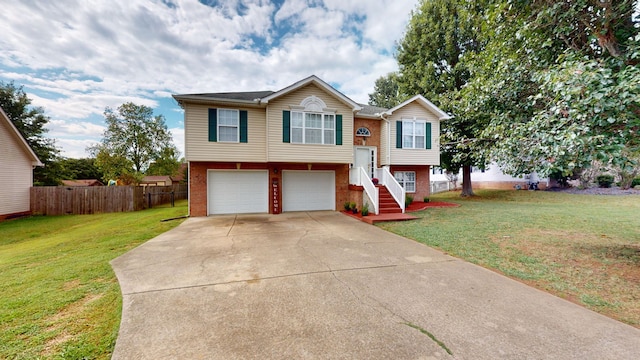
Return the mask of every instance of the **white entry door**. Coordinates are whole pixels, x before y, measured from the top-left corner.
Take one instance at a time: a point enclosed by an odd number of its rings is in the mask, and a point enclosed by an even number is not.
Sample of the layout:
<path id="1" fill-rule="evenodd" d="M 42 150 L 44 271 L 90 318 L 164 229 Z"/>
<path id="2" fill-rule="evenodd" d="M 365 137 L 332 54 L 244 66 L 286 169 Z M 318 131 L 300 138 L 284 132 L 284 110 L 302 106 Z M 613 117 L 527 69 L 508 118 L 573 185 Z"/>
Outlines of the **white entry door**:
<path id="1" fill-rule="evenodd" d="M 355 154 L 354 167 L 362 167 L 371 178 L 375 177 L 376 161 L 376 147 L 355 147 Z"/>

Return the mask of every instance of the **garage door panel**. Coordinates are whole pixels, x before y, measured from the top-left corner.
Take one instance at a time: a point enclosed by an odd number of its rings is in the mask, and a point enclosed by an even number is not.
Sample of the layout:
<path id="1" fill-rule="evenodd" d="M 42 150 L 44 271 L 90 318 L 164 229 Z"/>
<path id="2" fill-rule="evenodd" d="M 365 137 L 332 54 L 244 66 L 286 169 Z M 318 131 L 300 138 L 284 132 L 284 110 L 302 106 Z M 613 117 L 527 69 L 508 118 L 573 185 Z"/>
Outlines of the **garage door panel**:
<path id="1" fill-rule="evenodd" d="M 283 203 L 283 211 L 302 211 L 325 210 L 335 210 L 335 171 L 283 171 L 283 185 L 282 189 Z"/>
<path id="2" fill-rule="evenodd" d="M 268 171 L 209 171 L 208 176 L 208 202 L 209 214 L 259 213 L 264 213 L 268 212 Z"/>

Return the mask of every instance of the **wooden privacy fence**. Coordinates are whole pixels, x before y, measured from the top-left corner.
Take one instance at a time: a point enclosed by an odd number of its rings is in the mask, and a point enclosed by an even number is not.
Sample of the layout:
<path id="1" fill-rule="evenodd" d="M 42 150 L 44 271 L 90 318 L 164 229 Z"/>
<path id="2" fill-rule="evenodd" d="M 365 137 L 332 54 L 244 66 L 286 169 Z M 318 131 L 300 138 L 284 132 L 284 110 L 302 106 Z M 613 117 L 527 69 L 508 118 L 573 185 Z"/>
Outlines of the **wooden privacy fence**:
<path id="1" fill-rule="evenodd" d="M 180 199 L 187 199 L 187 185 L 173 185 L 171 186 L 159 186 L 147 187 L 146 192 L 144 187 L 136 186 L 111 186 L 89 187 L 66 187 L 62 186 L 50 187 L 31 187 L 30 207 L 33 214 L 48 215 L 85 214 L 138 211 L 145 208 L 167 203 Z"/>
<path id="2" fill-rule="evenodd" d="M 145 207 L 151 208 L 157 205 L 169 203 L 173 204 L 174 200 L 186 199 L 188 192 L 186 184 L 176 184 L 168 186 L 144 186 Z"/>

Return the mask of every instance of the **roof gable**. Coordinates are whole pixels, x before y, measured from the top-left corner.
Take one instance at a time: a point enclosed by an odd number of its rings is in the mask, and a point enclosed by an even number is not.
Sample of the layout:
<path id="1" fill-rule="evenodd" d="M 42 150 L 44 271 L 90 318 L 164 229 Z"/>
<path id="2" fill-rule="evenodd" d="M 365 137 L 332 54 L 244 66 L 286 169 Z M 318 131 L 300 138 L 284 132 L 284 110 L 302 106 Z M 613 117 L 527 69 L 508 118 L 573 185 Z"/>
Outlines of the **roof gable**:
<path id="1" fill-rule="evenodd" d="M 261 99 L 261 103 L 267 103 L 272 100 L 285 95 L 302 88 L 312 83 L 327 92 L 331 94 L 336 98 L 348 106 L 351 107 L 354 112 L 361 110 L 361 106 L 316 76 L 312 75 L 291 85 L 273 93 Z"/>
<path id="2" fill-rule="evenodd" d="M 10 136 L 12 136 L 16 141 L 21 149 L 22 149 L 32 162 L 32 166 L 43 166 L 43 165 L 37 156 L 16 127 L 15 126 L 8 117 L 2 108 L 0 106 L 0 122 L 6 123 L 7 128 L 8 126 Z"/>
<path id="3" fill-rule="evenodd" d="M 386 111 L 385 114 L 390 115 L 397 110 L 402 108 L 411 103 L 416 102 L 425 108 L 433 113 L 437 116 L 439 120 L 444 120 L 451 119 L 452 116 L 443 111 L 431 102 L 425 98 L 421 95 L 417 95 L 400 104 L 393 108 Z"/>

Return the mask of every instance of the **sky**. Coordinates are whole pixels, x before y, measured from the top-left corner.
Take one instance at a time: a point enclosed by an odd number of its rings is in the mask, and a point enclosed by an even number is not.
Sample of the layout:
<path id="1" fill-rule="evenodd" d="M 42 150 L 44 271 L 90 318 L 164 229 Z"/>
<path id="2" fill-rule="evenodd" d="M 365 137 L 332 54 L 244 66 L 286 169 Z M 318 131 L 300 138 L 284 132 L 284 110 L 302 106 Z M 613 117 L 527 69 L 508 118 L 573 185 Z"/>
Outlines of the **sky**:
<path id="1" fill-rule="evenodd" d="M 416 8 L 418 0 L 111 0 L 21 0 L 3 2 L 0 16 L 0 81 L 22 85 L 33 105 L 42 107 L 50 119 L 47 136 L 55 139 L 62 156 L 73 158 L 89 157 L 86 148 L 100 140 L 105 129 L 104 110 L 129 102 L 152 107 L 155 115 L 163 115 L 177 147 L 184 154 L 183 111 L 170 95 L 176 94 L 241 91 L 277 90 L 315 74 L 355 101 L 366 104 L 376 79 L 398 69 L 394 56 L 396 43 L 401 39 L 412 10 Z"/>

